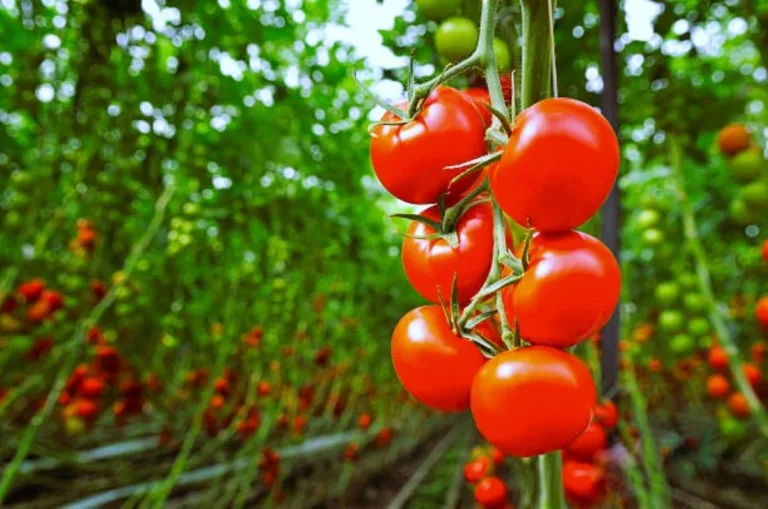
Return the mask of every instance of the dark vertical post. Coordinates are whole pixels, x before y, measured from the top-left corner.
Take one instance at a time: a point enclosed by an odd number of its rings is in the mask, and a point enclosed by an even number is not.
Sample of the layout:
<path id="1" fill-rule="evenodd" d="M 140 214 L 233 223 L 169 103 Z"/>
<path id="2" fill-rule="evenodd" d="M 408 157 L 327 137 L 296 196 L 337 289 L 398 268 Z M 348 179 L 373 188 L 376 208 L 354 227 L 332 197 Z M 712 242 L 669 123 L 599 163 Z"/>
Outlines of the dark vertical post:
<path id="1" fill-rule="evenodd" d="M 601 103 L 602 112 L 617 132 L 619 124 L 618 113 L 618 76 L 617 61 L 614 45 L 616 34 L 617 0 L 599 0 L 600 18 L 600 33 L 601 65 L 603 84 Z M 618 348 L 620 329 L 619 325 L 620 314 L 618 306 L 613 315 L 603 331 L 601 344 L 602 352 L 601 358 L 602 388 L 603 395 L 617 385 L 619 353 Z M 602 222 L 602 237 L 605 243 L 618 259 L 620 250 L 620 190 L 615 186 L 603 207 Z"/>

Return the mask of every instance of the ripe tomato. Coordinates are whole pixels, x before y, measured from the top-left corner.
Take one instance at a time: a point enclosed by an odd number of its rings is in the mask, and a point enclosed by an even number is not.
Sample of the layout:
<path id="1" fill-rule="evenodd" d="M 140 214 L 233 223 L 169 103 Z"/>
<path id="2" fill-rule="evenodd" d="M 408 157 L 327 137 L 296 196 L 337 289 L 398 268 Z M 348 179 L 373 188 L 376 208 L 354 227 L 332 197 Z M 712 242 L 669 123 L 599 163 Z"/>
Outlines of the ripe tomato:
<path id="1" fill-rule="evenodd" d="M 729 409 L 734 416 L 741 419 L 745 419 L 749 417 L 751 413 L 751 410 L 744 395 L 740 392 L 734 392 L 728 399 L 728 405 Z"/>
<path id="2" fill-rule="evenodd" d="M 426 18 L 430 20 L 439 21 L 454 13 L 459 9 L 462 0 L 416 0 L 416 3 Z"/>
<path id="3" fill-rule="evenodd" d="M 444 315 L 442 308 L 438 304 L 414 309 L 401 318 L 394 330 L 391 345 L 392 358 L 397 376 L 406 390 L 419 401 L 432 408 L 446 412 L 462 411 L 469 407 L 470 391 L 475 376 L 485 362 L 485 358 L 471 342 L 454 334 Z"/>
<path id="4" fill-rule="evenodd" d="M 497 477 L 493 476 L 484 478 L 475 486 L 474 495 L 476 502 L 484 508 L 496 508 L 501 506 L 507 501 L 508 493 L 507 487 L 502 480 Z"/>
<path id="5" fill-rule="evenodd" d="M 596 454 L 605 449 L 607 445 L 607 435 L 604 429 L 598 424 L 593 422 L 589 424 L 582 434 L 567 446 L 565 451 L 569 458 L 574 458 L 580 460 L 592 462 Z"/>
<path id="6" fill-rule="evenodd" d="M 768 262 L 768 240 L 763 241 L 762 250 L 762 256 L 764 260 L 764 261 Z"/>
<path id="7" fill-rule="evenodd" d="M 579 231 L 571 231 L 558 234 L 535 234 L 530 245 L 530 263 L 521 281 L 504 289 L 503 294 L 506 314 L 511 324 L 518 319 L 522 338 L 534 344 L 565 348 L 578 343 L 600 330 L 609 319 L 618 301 L 621 283 L 620 271 L 615 258 L 605 245 L 593 237 Z"/>
<path id="8" fill-rule="evenodd" d="M 764 359 L 766 355 L 766 348 L 765 344 L 761 343 L 755 343 L 750 347 L 750 351 L 753 361 L 757 363 L 761 363 Z"/>
<path id="9" fill-rule="evenodd" d="M 478 27 L 472 20 L 464 17 L 455 16 L 447 19 L 440 24 L 435 35 L 435 46 L 438 53 L 443 59 L 449 62 L 457 62 L 470 56 L 476 48 L 479 35 Z"/>
<path id="10" fill-rule="evenodd" d="M 467 162 L 485 154 L 485 128 L 483 120 L 471 98 L 462 92 L 449 87 L 442 86 L 436 88 L 426 99 L 421 112 L 415 119 L 404 125 L 378 125 L 372 130 L 371 157 L 374 171 L 384 187 L 397 198 L 413 204 L 432 204 L 437 202 L 440 194 L 447 191 L 451 180 L 468 168 L 445 170 L 446 167 Z M 462 179 L 451 186 L 450 193 L 460 194 L 475 182 L 476 174 Z M 399 119 L 387 111 L 381 121 L 392 122 Z"/>
<path id="11" fill-rule="evenodd" d="M 768 295 L 762 297 L 758 302 L 756 308 L 755 313 L 758 320 L 763 327 L 768 327 Z"/>
<path id="12" fill-rule="evenodd" d="M 719 133 L 717 139 L 718 147 L 723 154 L 730 156 L 734 155 L 748 148 L 751 143 L 751 137 L 749 132 L 743 124 L 732 124 L 723 128 Z"/>
<path id="13" fill-rule="evenodd" d="M 757 388 L 760 383 L 762 379 L 762 374 L 759 368 L 753 364 L 747 363 L 742 363 L 742 370 L 749 383 L 753 388 Z"/>
<path id="14" fill-rule="evenodd" d="M 503 352 L 487 362 L 478 373 L 472 385 L 471 398 L 472 413 L 478 429 L 487 440 L 504 454 L 515 456 L 532 456 L 562 449 L 574 440 L 584 431 L 591 420 L 596 400 L 596 390 L 589 371 L 585 364 L 577 358 L 563 351 L 544 346 L 531 346 Z"/>
<path id="15" fill-rule="evenodd" d="M 605 494 L 605 482 L 603 469 L 592 464 L 573 461 L 566 461 L 563 466 L 563 483 L 566 495 L 569 500 L 576 504 L 583 503 L 591 504 L 599 500 Z"/>
<path id="16" fill-rule="evenodd" d="M 479 87 L 473 87 L 466 90 L 465 93 L 471 97 L 476 105 L 483 119 L 486 128 L 491 126 L 493 117 L 492 113 L 483 105 L 486 104 L 491 105 L 490 95 L 487 89 Z"/>
<path id="17" fill-rule="evenodd" d="M 618 420 L 618 411 L 614 402 L 610 400 L 606 400 L 605 402 L 596 406 L 595 411 L 595 418 L 603 427 L 609 430 L 616 427 Z"/>
<path id="18" fill-rule="evenodd" d="M 491 469 L 491 462 L 487 456 L 482 456 L 477 459 L 464 465 L 464 476 L 466 481 L 472 484 L 476 483 L 485 477 Z"/>
<path id="19" fill-rule="evenodd" d="M 541 101 L 528 108 L 516 117 L 514 128 L 499 164 L 490 175 L 491 189 L 501 208 L 519 224 L 532 227 L 543 232 L 566 231 L 581 225 L 596 213 L 609 194 L 617 176 L 619 165 L 619 146 L 616 136 L 607 120 L 594 109 L 585 103 L 567 98 L 555 98 Z"/>
<path id="20" fill-rule="evenodd" d="M 409 282 L 426 300 L 439 304 L 439 294 L 446 303 L 450 298 L 453 279 L 457 276 L 458 301 L 463 304 L 468 302 L 480 290 L 488 275 L 493 261 L 493 211 L 490 203 L 478 203 L 466 210 L 456 223 L 455 230 L 459 239 L 458 246 L 453 249 L 445 239 L 440 238 L 427 240 L 412 237 L 424 237 L 436 233 L 432 227 L 417 221 L 411 222 L 402 246 L 402 261 Z M 432 206 L 420 214 L 440 223 L 440 214 L 437 206 Z"/>
<path id="21" fill-rule="evenodd" d="M 730 391 L 730 384 L 725 376 L 719 374 L 715 374 L 708 377 L 707 382 L 707 394 L 714 399 L 723 399 Z"/>
<path id="22" fill-rule="evenodd" d="M 713 370 L 720 371 L 727 369 L 728 365 L 728 356 L 726 352 L 722 347 L 718 346 L 712 346 L 708 353 L 708 362 L 710 366 Z"/>

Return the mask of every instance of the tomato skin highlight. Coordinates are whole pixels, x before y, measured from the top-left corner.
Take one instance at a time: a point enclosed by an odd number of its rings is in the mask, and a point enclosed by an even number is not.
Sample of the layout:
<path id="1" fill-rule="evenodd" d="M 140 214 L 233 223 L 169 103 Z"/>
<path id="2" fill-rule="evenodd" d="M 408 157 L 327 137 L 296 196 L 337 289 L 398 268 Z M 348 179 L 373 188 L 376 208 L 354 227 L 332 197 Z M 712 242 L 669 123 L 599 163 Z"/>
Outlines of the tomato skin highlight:
<path id="1" fill-rule="evenodd" d="M 489 360 L 478 373 L 472 386 L 471 403 L 472 413 L 479 432 L 505 455 L 528 457 L 562 449 L 575 440 L 586 429 L 592 418 L 596 400 L 596 390 L 588 368 L 581 360 L 561 350 L 543 346 L 530 346 L 511 351 L 506 351 Z"/>
<path id="2" fill-rule="evenodd" d="M 446 303 L 450 300 L 453 278 L 456 273 L 459 303 L 466 304 L 480 290 L 488 275 L 493 259 L 493 211 L 490 203 L 477 203 L 466 210 L 455 225 L 455 230 L 459 238 L 458 246 L 453 249 L 445 239 L 419 239 L 412 236 L 424 237 L 436 233 L 434 229 L 423 223 L 416 221 L 411 222 L 402 246 L 402 262 L 409 281 L 419 294 L 430 302 L 439 303 L 439 294 Z M 420 213 L 425 217 L 440 222 L 440 214 L 437 206 L 433 206 Z"/>
<path id="3" fill-rule="evenodd" d="M 464 163 L 482 156 L 486 153 L 485 128 L 482 117 L 472 99 L 461 91 L 445 86 L 439 86 L 427 97 L 421 112 L 415 119 L 404 125 L 378 125 L 372 130 L 371 157 L 374 170 L 382 185 L 395 197 L 412 204 L 436 204 L 439 196 L 450 188 L 450 194 L 459 195 L 476 181 L 477 174 L 470 175 L 450 185 L 451 180 L 461 174 L 467 167 L 445 171 L 446 167 Z M 391 122 L 400 120 L 387 111 L 381 121 Z"/>
<path id="4" fill-rule="evenodd" d="M 617 138 L 609 122 L 589 105 L 572 99 L 554 98 L 541 101 L 528 108 L 516 117 L 513 130 L 498 166 L 489 176 L 492 191 L 502 209 L 518 224 L 545 232 L 567 231 L 584 223 L 598 211 L 610 192 L 617 177 L 619 165 L 619 147 Z"/>
<path id="5" fill-rule="evenodd" d="M 439 304 L 415 308 L 400 319 L 393 332 L 391 346 L 392 359 L 397 376 L 406 390 L 419 401 L 427 406 L 445 412 L 455 412 L 465 410 L 469 407 L 471 386 L 475 376 L 485 362 L 483 355 L 471 342 L 455 335 L 451 329 Z"/>
<path id="6" fill-rule="evenodd" d="M 608 248 L 597 239 L 582 232 L 572 231 L 559 234 L 534 234 L 530 247 L 530 263 L 521 281 L 502 290 L 506 314 L 510 324 L 519 321 L 521 336 L 533 344 L 565 348 L 576 344 L 596 333 L 606 324 L 618 303 L 621 285 L 620 270 L 615 258 Z"/>

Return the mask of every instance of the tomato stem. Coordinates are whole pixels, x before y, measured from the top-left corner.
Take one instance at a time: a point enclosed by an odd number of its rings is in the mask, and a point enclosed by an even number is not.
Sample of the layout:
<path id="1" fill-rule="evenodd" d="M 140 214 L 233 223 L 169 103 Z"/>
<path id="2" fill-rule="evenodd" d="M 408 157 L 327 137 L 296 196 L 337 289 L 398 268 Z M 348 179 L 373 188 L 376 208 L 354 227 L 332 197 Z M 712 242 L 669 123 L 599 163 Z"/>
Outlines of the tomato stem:
<path id="1" fill-rule="evenodd" d="M 468 193 L 458 202 L 453 206 L 447 209 L 442 220 L 442 233 L 445 233 L 454 231 L 455 225 L 463 213 L 475 199 L 479 195 L 484 192 L 488 191 L 489 187 L 487 177 L 483 182 Z"/>
<path id="2" fill-rule="evenodd" d="M 522 76 L 521 107 L 524 109 L 541 100 L 551 96 L 552 28 L 550 21 L 550 1 L 530 0 L 521 0 L 522 26 Z"/>
<path id="3" fill-rule="evenodd" d="M 567 508 L 563 489 L 561 456 L 560 451 L 555 451 L 538 457 L 538 468 L 539 490 L 538 509 L 563 509 Z"/>

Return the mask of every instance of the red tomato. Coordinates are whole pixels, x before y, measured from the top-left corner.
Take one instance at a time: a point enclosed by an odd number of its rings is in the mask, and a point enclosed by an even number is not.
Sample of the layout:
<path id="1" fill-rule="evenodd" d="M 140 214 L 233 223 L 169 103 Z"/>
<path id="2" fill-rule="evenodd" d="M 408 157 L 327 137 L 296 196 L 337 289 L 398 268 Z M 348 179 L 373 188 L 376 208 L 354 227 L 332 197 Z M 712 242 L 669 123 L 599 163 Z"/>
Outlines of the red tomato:
<path id="1" fill-rule="evenodd" d="M 493 118 L 493 116 L 489 109 L 484 106 L 484 104 L 490 105 L 491 103 L 490 95 L 487 89 L 478 87 L 472 87 L 464 92 L 472 98 L 481 114 L 486 128 L 491 126 Z"/>
<path id="2" fill-rule="evenodd" d="M 605 449 L 607 445 L 607 435 L 604 429 L 600 425 L 593 422 L 589 424 L 582 434 L 566 447 L 565 451 L 568 456 L 579 460 L 591 462 L 599 452 Z"/>
<path id="3" fill-rule="evenodd" d="M 768 239 L 763 242 L 762 249 L 762 256 L 765 262 L 768 262 Z"/>
<path id="4" fill-rule="evenodd" d="M 728 402 L 728 406 L 732 414 L 738 418 L 745 419 L 749 417 L 751 413 L 751 410 L 747 401 L 744 395 L 740 392 L 735 392 L 729 397 Z"/>
<path id="5" fill-rule="evenodd" d="M 576 357 L 557 349 L 540 346 L 531 346 L 501 353 L 486 363 L 477 375 L 471 389 L 471 409 L 476 424 L 482 435 L 505 455 L 520 456 L 533 456 L 561 449 L 571 443 L 584 431 L 591 420 L 596 401 L 596 391 L 588 367 Z"/>
<path id="6" fill-rule="evenodd" d="M 742 363 L 742 369 L 743 373 L 752 387 L 755 388 L 759 385 L 762 379 L 762 374 L 759 368 L 753 364 L 747 363 Z"/>
<path id="7" fill-rule="evenodd" d="M 573 461 L 566 461 L 563 466 L 563 483 L 567 498 L 575 504 L 593 503 L 599 500 L 605 494 L 605 482 L 603 469 L 592 464 Z"/>
<path id="8" fill-rule="evenodd" d="M 466 481 L 472 484 L 476 483 L 485 477 L 489 472 L 491 464 L 489 458 L 485 456 L 481 456 L 476 460 L 465 464 L 464 469 L 464 476 Z"/>
<path id="9" fill-rule="evenodd" d="M 730 384 L 725 376 L 719 374 L 715 374 L 707 377 L 707 394 L 711 397 L 717 399 L 723 399 L 730 391 Z"/>
<path id="10" fill-rule="evenodd" d="M 45 287 L 45 283 L 40 279 L 33 279 L 19 285 L 17 292 L 28 302 L 34 302 L 40 297 Z"/>
<path id="11" fill-rule="evenodd" d="M 488 275 L 493 259 L 493 211 L 490 203 L 480 203 L 472 206 L 464 212 L 454 227 L 459 239 L 457 248 L 451 247 L 447 241 L 441 238 L 428 240 L 412 238 L 412 236 L 424 237 L 436 233 L 432 227 L 417 221 L 411 222 L 402 246 L 402 261 L 409 282 L 424 298 L 434 303 L 439 303 L 440 292 L 445 302 L 449 302 L 454 275 L 457 276 L 458 299 L 460 303 L 465 304 L 480 290 Z M 421 215 L 436 221 L 441 221 L 438 207 L 434 206 L 423 211 Z"/>
<path id="12" fill-rule="evenodd" d="M 602 426 L 609 430 L 616 427 L 618 420 L 618 411 L 614 402 L 610 400 L 606 400 L 605 402 L 596 406 L 595 411 L 595 418 Z"/>
<path id="13" fill-rule="evenodd" d="M 518 319 L 522 338 L 534 344 L 564 348 L 579 343 L 600 330 L 609 319 L 618 302 L 621 283 L 620 270 L 615 258 L 607 247 L 598 240 L 582 232 L 572 231 L 558 234 L 535 234 L 531 242 L 529 267 L 520 282 L 503 290 L 505 310 L 510 323 Z"/>
<path id="14" fill-rule="evenodd" d="M 727 369 L 728 365 L 728 356 L 726 352 L 722 347 L 718 346 L 712 346 L 709 351 L 708 356 L 708 362 L 710 366 L 713 370 L 720 371 Z"/>
<path id="15" fill-rule="evenodd" d="M 750 351 L 753 361 L 757 363 L 761 363 L 764 359 L 766 354 L 766 348 L 765 344 L 761 343 L 755 343 L 750 347 Z"/>
<path id="16" fill-rule="evenodd" d="M 617 176 L 619 165 L 619 146 L 616 136 L 607 120 L 589 105 L 572 99 L 556 98 L 544 100 L 524 110 L 515 120 L 514 128 L 499 164 L 490 175 L 491 189 L 503 210 L 519 224 L 532 227 L 543 232 L 567 231 L 584 223 L 596 213 L 609 194 Z"/>
<path id="17" fill-rule="evenodd" d="M 372 416 L 367 413 L 363 413 L 359 418 L 358 424 L 361 429 L 366 430 L 369 428 L 372 422 Z"/>
<path id="18" fill-rule="evenodd" d="M 495 447 L 491 447 L 490 454 L 493 462 L 495 466 L 500 466 L 504 461 L 504 457 L 503 453 L 496 448 Z"/>
<path id="19" fill-rule="evenodd" d="M 484 122 L 472 99 L 462 92 L 449 87 L 442 86 L 436 88 L 427 98 L 420 114 L 412 121 L 404 125 L 379 125 L 372 131 L 371 156 L 374 171 L 384 187 L 397 198 L 413 204 L 436 204 L 440 195 L 448 190 L 451 180 L 468 168 L 445 170 L 447 166 L 457 165 L 483 156 L 486 151 Z M 459 194 L 473 184 L 476 178 L 474 173 L 451 186 L 450 192 Z M 382 120 L 386 122 L 398 121 L 397 117 L 387 111 Z"/>
<path id="20" fill-rule="evenodd" d="M 399 379 L 406 390 L 419 401 L 432 408 L 446 412 L 462 411 L 469 407 L 470 391 L 475 376 L 485 362 L 485 358 L 471 342 L 454 334 L 444 315 L 442 308 L 438 304 L 414 309 L 401 318 L 393 332 L 391 348 L 394 367 Z"/>
<path id="21" fill-rule="evenodd" d="M 756 308 L 755 313 L 758 320 L 763 327 L 768 327 L 768 296 L 763 296 L 758 302 Z"/>
<path id="22" fill-rule="evenodd" d="M 86 399 L 96 399 L 100 397 L 104 390 L 104 383 L 102 379 L 97 377 L 86 377 L 79 383 L 79 392 L 82 397 Z"/>
<path id="23" fill-rule="evenodd" d="M 502 480 L 497 477 L 493 476 L 484 478 L 475 486 L 474 495 L 476 502 L 484 508 L 496 508 L 501 506 L 507 501 L 508 495 L 508 491 L 506 486 Z"/>

